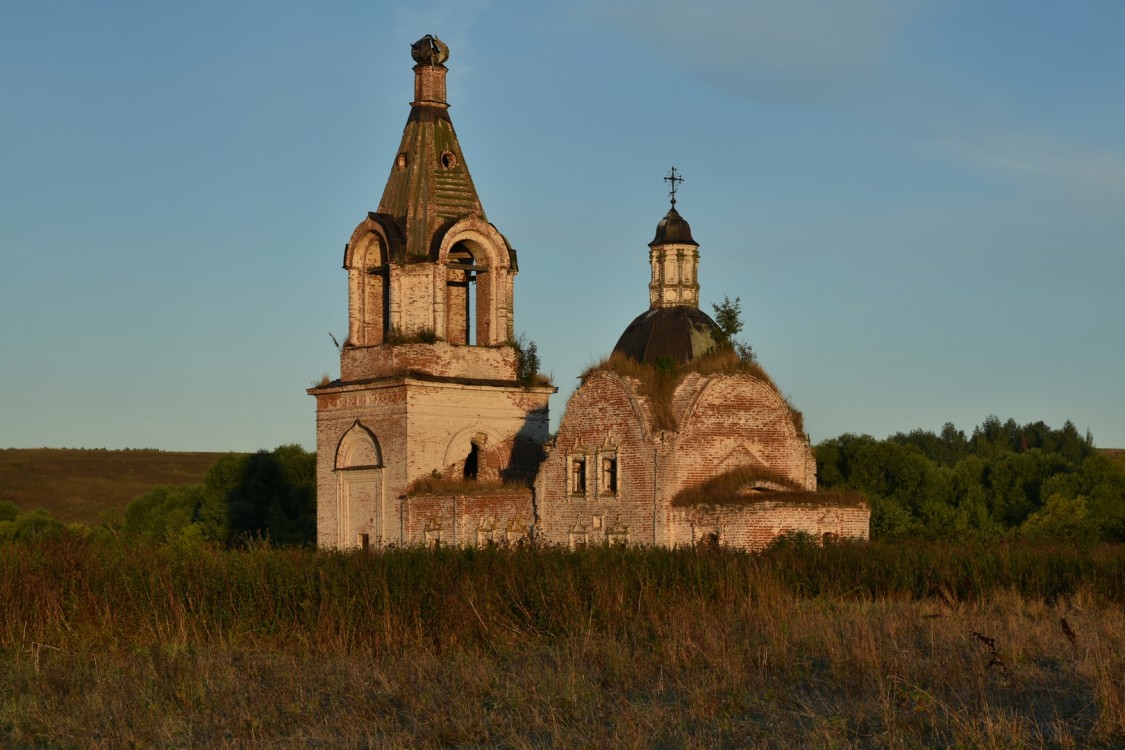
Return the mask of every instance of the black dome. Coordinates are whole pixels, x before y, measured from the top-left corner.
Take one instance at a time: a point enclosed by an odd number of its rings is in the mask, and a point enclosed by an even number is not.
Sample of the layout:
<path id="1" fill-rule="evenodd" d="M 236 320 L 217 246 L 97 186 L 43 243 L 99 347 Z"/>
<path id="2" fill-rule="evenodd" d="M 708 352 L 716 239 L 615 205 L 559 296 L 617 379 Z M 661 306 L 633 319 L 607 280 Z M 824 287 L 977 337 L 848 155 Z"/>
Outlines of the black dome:
<path id="1" fill-rule="evenodd" d="M 689 224 L 676 210 L 674 205 L 659 223 L 653 240 L 650 245 L 670 244 L 672 243 L 698 245 L 692 238 Z"/>
<path id="2" fill-rule="evenodd" d="M 670 357 L 680 363 L 696 359 L 714 348 L 723 338 L 722 332 L 717 325 L 708 315 L 697 308 L 686 306 L 652 308 L 633 320 L 621 335 L 613 350 L 638 361 L 655 362 L 664 357 Z"/>

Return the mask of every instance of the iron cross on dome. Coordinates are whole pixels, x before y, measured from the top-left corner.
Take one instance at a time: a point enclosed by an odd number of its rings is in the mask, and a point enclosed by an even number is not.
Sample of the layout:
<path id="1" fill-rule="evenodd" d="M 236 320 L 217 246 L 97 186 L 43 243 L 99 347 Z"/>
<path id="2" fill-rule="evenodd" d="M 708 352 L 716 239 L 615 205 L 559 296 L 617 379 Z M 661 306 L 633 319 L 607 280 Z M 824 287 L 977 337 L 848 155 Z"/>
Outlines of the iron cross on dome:
<path id="1" fill-rule="evenodd" d="M 673 165 L 668 176 L 663 177 L 664 181 L 669 182 L 671 186 L 670 193 L 669 191 L 672 206 L 674 207 L 676 203 L 675 196 L 678 188 L 678 184 L 683 182 L 684 178 L 677 171 Z"/>

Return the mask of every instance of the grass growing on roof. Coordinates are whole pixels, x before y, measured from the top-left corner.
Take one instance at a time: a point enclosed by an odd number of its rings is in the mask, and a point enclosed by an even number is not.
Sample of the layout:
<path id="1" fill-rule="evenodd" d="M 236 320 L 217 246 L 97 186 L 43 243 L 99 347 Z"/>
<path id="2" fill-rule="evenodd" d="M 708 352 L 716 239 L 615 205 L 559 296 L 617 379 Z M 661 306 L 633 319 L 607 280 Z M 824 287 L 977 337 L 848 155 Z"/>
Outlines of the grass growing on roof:
<path id="1" fill-rule="evenodd" d="M 607 371 L 639 382 L 639 393 L 648 400 L 652 412 L 653 428 L 657 430 L 678 430 L 678 425 L 673 406 L 673 397 L 676 388 L 687 374 L 696 373 L 705 376 L 720 374 L 747 374 L 765 384 L 780 395 L 780 391 L 762 367 L 756 363 L 742 359 L 732 347 L 721 346 L 702 356 L 685 363 L 678 363 L 670 358 L 665 358 L 655 363 L 641 362 L 619 352 L 613 352 L 607 357 L 587 368 L 580 376 L 582 382 L 596 372 Z M 803 415 L 782 396 L 798 435 L 803 435 Z"/>

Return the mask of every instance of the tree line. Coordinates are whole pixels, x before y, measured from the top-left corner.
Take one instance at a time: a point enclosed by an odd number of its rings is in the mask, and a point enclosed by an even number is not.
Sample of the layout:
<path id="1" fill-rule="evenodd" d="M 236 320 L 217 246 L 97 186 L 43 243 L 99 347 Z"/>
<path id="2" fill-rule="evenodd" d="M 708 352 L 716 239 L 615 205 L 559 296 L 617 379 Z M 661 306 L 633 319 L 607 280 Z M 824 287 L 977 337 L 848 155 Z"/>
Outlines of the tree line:
<path id="1" fill-rule="evenodd" d="M 1125 542 L 1125 461 L 1115 463 L 1069 422 L 1055 430 L 1041 421 L 1022 425 L 990 416 L 969 435 L 948 423 L 937 433 L 919 429 L 880 440 L 868 435 L 844 434 L 815 446 L 820 489 L 864 492 L 870 507 L 872 539 L 1031 538 L 1091 542 Z M 160 486 L 132 501 L 120 519 L 82 533 L 108 534 L 161 544 L 202 543 L 234 548 L 252 540 L 266 540 L 273 546 L 312 546 L 316 539 L 316 456 L 297 445 L 284 445 L 267 452 L 222 455 L 199 484 Z M 43 510 L 22 512 L 11 503 L 0 502 L 0 541 L 63 533 L 65 526 Z"/>
<path id="2" fill-rule="evenodd" d="M 1023 536 L 1089 542 L 1102 541 L 1125 542 L 1125 473 L 1095 447 L 1091 434 L 1081 435 L 1069 420 L 1061 429 L 1053 429 L 1041 421 L 1022 425 L 990 416 L 969 435 L 947 422 L 938 434 L 920 429 L 879 440 L 867 435 L 844 434 L 815 446 L 819 486 L 823 489 L 848 489 L 865 493 L 871 509 L 871 535 L 877 539 Z"/>
<path id="3" fill-rule="evenodd" d="M 274 546 L 312 546 L 315 542 L 316 506 L 316 455 L 293 443 L 250 454 L 230 453 L 221 455 L 199 484 L 161 485 L 131 501 L 122 515 L 88 528 L 81 524 L 66 525 L 43 509 L 23 511 L 11 502 L 0 501 L 0 541 L 19 541 L 71 533 L 83 536 L 112 537 L 159 544 L 190 545 L 208 544 L 229 548 L 265 540 Z"/>
<path id="4" fill-rule="evenodd" d="M 295 444 L 249 454 L 226 454 L 221 456 L 205 477 L 202 484 L 161 486 L 134 500 L 125 511 L 121 533 L 127 536 L 159 543 L 201 541 L 231 547 L 252 540 L 264 539 L 276 546 L 305 546 L 315 543 L 316 491 L 316 455 Z"/>

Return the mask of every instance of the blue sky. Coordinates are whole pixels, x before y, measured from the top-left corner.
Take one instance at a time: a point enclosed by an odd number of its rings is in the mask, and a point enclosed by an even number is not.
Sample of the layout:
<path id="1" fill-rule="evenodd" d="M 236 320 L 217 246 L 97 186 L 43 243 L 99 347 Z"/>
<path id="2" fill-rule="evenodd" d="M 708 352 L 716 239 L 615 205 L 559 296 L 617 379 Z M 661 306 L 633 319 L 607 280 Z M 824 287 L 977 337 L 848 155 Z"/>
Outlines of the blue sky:
<path id="1" fill-rule="evenodd" d="M 1125 3 L 885 0 L 497 2 L 77 2 L 8 0 L 0 30 L 0 447 L 150 447 L 171 450 L 252 450 L 292 442 L 314 447 L 314 401 L 303 390 L 339 364 L 329 333 L 346 333 L 346 288 L 341 251 L 355 224 L 377 206 L 407 115 L 413 87 L 409 43 L 430 32 L 450 44 L 450 111 L 488 216 L 520 252 L 515 326 L 535 342 L 560 391 L 550 405 L 556 422 L 581 370 L 609 351 L 628 322 L 647 307 L 647 244 L 668 206 L 664 176 L 673 164 L 686 176 L 677 204 L 701 244 L 701 299 L 742 298 L 746 337 L 780 387 L 803 412 L 814 443 L 847 432 L 885 435 L 952 422 L 968 431 L 989 415 L 1089 429 L 1100 447 L 1125 445 Z"/>

